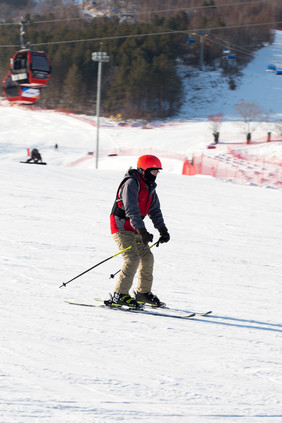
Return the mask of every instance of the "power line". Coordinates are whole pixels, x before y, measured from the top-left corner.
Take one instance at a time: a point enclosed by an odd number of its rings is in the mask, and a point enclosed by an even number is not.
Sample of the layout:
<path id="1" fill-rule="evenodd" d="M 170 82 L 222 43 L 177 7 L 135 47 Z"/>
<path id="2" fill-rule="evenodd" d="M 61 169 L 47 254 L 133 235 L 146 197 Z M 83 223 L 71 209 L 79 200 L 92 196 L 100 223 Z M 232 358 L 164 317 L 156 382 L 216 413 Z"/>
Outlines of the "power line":
<path id="1" fill-rule="evenodd" d="M 59 19 L 47 20 L 31 22 L 30 24 L 32 25 L 34 24 L 51 23 L 55 22 L 68 21 L 81 20 L 85 20 L 85 17 L 78 17 L 74 18 L 69 18 Z"/>
<path id="2" fill-rule="evenodd" d="M 45 20 L 39 21 L 29 22 L 29 25 L 39 24 L 46 23 L 58 22 L 65 21 L 81 20 L 85 20 L 85 17 L 78 17 L 74 18 L 69 18 L 59 19 Z M 0 23 L 0 26 L 17 26 L 21 23 L 17 22 L 19 23 L 12 22 L 14 23 Z"/>
<path id="3" fill-rule="evenodd" d="M 71 40 L 55 41 L 40 43 L 30 43 L 34 46 L 55 45 L 71 43 L 87 42 L 98 41 L 104 41 L 121 39 L 136 38 L 151 36 L 156 36 L 176 34 L 188 34 L 192 32 L 198 32 L 202 31 L 207 32 L 218 30 L 226 30 L 231 29 L 252 27 L 268 25 L 274 27 L 279 24 L 282 24 L 282 21 L 277 21 L 273 22 L 267 22 L 251 24 L 237 25 L 228 26 L 222 27 L 223 26 L 218 27 L 206 28 L 197 28 L 178 31 L 167 31 L 151 33 L 136 34 L 128 35 L 124 35 L 105 37 Z M 19 47 L 19 44 L 15 45 L 0 45 L 0 48 L 15 48 Z"/>
<path id="4" fill-rule="evenodd" d="M 143 14 L 159 13 L 160 12 L 164 13 L 165 12 L 171 12 L 185 10 L 185 11 L 206 9 L 210 9 L 214 8 L 215 9 L 219 7 L 236 6 L 241 5 L 239 6 L 249 5 L 268 2 L 273 1 L 278 1 L 276 0 L 252 0 L 254 1 L 249 1 L 242 3 L 236 2 L 238 3 L 227 3 L 211 5 L 203 6 L 199 6 L 187 7 L 171 9 L 162 9 L 154 11 L 138 12 L 137 13 L 138 15 Z"/>
<path id="5" fill-rule="evenodd" d="M 234 44 L 222 39 L 214 34 L 213 35 L 213 42 L 216 44 L 226 48 L 227 46 L 233 50 L 238 52 L 242 54 L 251 55 L 253 54 L 253 52 L 244 48 L 245 47 L 238 46 Z"/>
<path id="6" fill-rule="evenodd" d="M 135 12 L 136 15 L 159 13 L 169 12 L 173 12 L 185 10 L 186 11 L 199 10 L 217 8 L 222 7 L 251 5 L 255 4 L 268 2 L 273 1 L 278 1 L 276 0 L 253 0 L 242 3 L 240 2 L 232 3 L 225 3 L 212 5 L 200 6 L 187 7 L 170 9 L 166 9 L 152 10 L 141 12 Z M 85 17 L 77 17 L 75 18 L 65 18 L 59 19 L 45 20 L 30 22 L 31 25 L 37 24 L 57 22 L 77 20 L 85 20 Z M 0 23 L 0 26 L 19 25 L 19 23 L 12 22 L 14 23 Z"/>
<path id="7" fill-rule="evenodd" d="M 253 55 L 253 53 L 249 51 L 250 52 L 242 50 L 234 45 L 233 46 L 229 44 L 228 43 L 228 47 L 233 51 L 244 55 L 251 56 Z M 226 48 L 226 42 L 218 42 L 218 41 L 213 39 L 213 43 L 218 45 L 218 46 Z"/>

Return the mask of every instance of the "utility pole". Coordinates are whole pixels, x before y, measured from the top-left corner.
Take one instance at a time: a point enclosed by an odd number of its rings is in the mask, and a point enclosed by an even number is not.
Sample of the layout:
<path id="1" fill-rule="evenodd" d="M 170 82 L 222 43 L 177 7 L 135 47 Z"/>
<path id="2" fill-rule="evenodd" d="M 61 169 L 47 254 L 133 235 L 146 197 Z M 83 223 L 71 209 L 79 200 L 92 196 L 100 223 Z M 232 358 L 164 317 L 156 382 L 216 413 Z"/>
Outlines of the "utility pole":
<path id="1" fill-rule="evenodd" d="M 102 65 L 103 61 L 104 63 L 109 61 L 109 57 L 106 52 L 93 52 L 92 55 L 92 60 L 98 62 L 98 68 L 97 85 L 97 89 L 96 110 L 96 169 L 98 169 L 99 149 L 99 129 L 100 123 L 99 125 L 100 117 L 100 109 L 101 89 L 102 69 Z"/>

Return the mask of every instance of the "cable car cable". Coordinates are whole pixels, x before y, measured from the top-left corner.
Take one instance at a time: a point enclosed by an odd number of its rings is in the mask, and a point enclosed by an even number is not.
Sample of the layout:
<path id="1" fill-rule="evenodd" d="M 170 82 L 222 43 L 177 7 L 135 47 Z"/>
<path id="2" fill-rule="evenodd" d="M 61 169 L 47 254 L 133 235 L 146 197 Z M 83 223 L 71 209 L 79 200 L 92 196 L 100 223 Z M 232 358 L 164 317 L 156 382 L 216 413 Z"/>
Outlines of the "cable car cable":
<path id="1" fill-rule="evenodd" d="M 276 21 L 274 22 L 267 22 L 250 24 L 236 25 L 228 26 L 224 27 L 202 28 L 198 28 L 186 30 L 176 31 L 168 31 L 152 33 L 125 35 L 106 37 L 92 38 L 88 39 L 68 40 L 56 41 L 36 43 L 30 43 L 34 46 L 55 45 L 62 44 L 83 42 L 102 41 L 131 38 L 137 38 L 149 36 L 165 35 L 178 34 L 184 34 L 188 35 L 189 33 L 199 31 L 197 32 L 203 31 L 208 32 L 206 31 L 224 30 L 240 28 L 252 27 L 259 26 L 271 25 L 272 27 L 279 24 L 282 24 L 282 21 Z M 21 46 L 17 44 L 15 45 L 0 45 L 0 48 L 16 48 Z"/>
<path id="2" fill-rule="evenodd" d="M 134 14 L 138 15 L 154 13 L 165 12 L 186 11 L 194 10 L 209 9 L 221 7 L 225 7 L 232 6 L 232 7 L 240 5 L 240 7 L 246 5 L 250 5 L 260 3 L 268 2 L 272 1 L 276 2 L 278 0 L 251 0 L 253 1 L 249 1 L 242 3 L 238 2 L 234 3 L 227 3 L 211 5 L 201 6 L 187 7 L 171 9 L 162 9 L 137 12 Z M 37 21 L 31 22 L 31 25 L 36 24 L 58 22 L 76 20 L 85 20 L 85 17 L 78 17 L 76 18 L 66 18 L 49 20 Z M 13 25 L 18 25 L 18 23 L 0 23 L 0 26 Z"/>
<path id="3" fill-rule="evenodd" d="M 260 3 L 266 3 L 266 1 L 276 1 L 278 0 L 255 0 L 251 1 L 248 1 L 243 3 L 239 2 L 233 3 L 227 3 L 210 5 L 202 6 L 186 7 L 171 9 L 160 9 L 155 11 L 137 12 L 136 15 L 153 13 L 164 12 L 185 11 L 195 10 L 208 9 L 216 9 L 217 7 L 221 7 L 236 6 L 240 5 L 240 7 L 246 5 L 250 5 Z"/>

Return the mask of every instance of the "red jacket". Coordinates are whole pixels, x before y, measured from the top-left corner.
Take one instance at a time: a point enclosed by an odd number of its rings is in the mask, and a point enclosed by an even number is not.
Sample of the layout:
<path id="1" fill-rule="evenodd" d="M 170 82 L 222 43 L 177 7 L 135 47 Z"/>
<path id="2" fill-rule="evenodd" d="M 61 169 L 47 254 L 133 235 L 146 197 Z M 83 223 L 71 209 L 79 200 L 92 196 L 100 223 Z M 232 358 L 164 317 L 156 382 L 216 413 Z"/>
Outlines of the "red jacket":
<path id="1" fill-rule="evenodd" d="M 155 190 L 156 184 L 147 185 L 143 180 L 140 174 L 135 169 L 129 171 L 125 176 L 118 189 L 115 202 L 112 211 L 110 219 L 111 225 L 111 234 L 123 231 L 131 231 L 136 232 L 140 229 L 145 227 L 143 220 L 148 214 L 151 219 L 155 227 L 158 229 L 165 225 L 160 208 L 159 200 Z"/>

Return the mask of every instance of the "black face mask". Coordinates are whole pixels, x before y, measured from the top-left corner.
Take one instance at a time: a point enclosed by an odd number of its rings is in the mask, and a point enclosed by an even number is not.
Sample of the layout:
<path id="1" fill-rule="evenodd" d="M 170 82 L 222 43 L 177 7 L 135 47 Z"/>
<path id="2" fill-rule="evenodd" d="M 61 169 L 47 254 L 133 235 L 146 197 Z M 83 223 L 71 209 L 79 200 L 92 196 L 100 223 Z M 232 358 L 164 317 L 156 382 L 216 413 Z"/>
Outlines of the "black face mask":
<path id="1" fill-rule="evenodd" d="M 151 170 L 153 170 L 149 168 L 145 170 L 144 177 L 144 181 L 148 183 L 153 184 L 155 182 L 156 178 L 156 176 L 152 174 L 151 175 Z"/>

